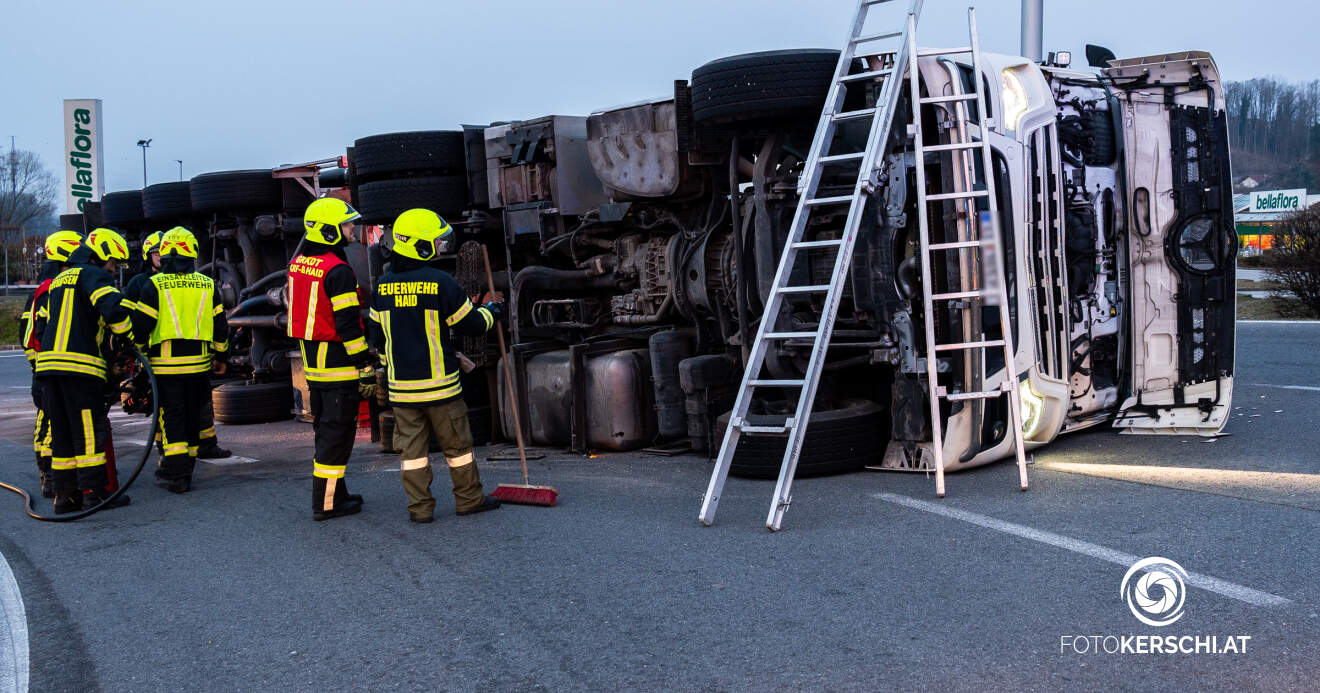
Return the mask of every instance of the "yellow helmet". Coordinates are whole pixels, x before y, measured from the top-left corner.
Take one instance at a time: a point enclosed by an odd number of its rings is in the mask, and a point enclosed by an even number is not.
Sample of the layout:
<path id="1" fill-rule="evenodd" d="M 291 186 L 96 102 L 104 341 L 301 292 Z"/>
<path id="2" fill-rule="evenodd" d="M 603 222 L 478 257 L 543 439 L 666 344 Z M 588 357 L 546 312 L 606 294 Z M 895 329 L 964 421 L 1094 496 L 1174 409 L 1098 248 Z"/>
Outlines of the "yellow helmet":
<path id="1" fill-rule="evenodd" d="M 44 246 L 46 258 L 49 260 L 63 263 L 68 261 L 70 255 L 83 244 L 83 238 L 81 234 L 70 230 L 60 230 L 51 234 L 45 239 Z"/>
<path id="2" fill-rule="evenodd" d="M 428 261 L 436 257 L 439 251 L 438 242 L 453 231 L 450 225 L 436 213 L 430 210 L 417 208 L 405 211 L 396 220 L 392 228 L 393 244 L 392 252 L 410 258 L 423 261 Z"/>
<path id="3" fill-rule="evenodd" d="M 84 242 L 103 263 L 112 260 L 126 260 L 130 257 L 127 242 L 119 233 L 107 228 L 95 228 L 86 238 Z"/>
<path id="4" fill-rule="evenodd" d="M 154 231 L 142 240 L 141 249 L 143 260 L 148 260 L 152 252 L 156 252 L 161 244 L 163 232 L 159 231 Z"/>
<path id="5" fill-rule="evenodd" d="M 162 258 L 173 257 L 180 257 L 194 259 L 198 258 L 198 243 L 193 233 L 181 226 L 176 226 L 166 231 L 161 235 L 160 246 L 160 253 Z"/>
<path id="6" fill-rule="evenodd" d="M 327 245 L 337 245 L 343 240 L 342 225 L 360 218 L 360 214 L 347 203 L 336 198 L 326 198 L 315 199 L 305 211 L 303 217 L 307 241 Z"/>

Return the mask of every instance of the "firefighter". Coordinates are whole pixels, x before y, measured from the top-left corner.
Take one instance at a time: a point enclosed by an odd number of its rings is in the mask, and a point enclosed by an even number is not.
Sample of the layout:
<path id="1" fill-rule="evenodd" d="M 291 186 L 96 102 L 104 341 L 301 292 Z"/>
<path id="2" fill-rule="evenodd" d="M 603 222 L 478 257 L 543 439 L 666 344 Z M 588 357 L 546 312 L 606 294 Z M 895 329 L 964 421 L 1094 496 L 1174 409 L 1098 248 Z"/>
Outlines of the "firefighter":
<path id="1" fill-rule="evenodd" d="M 124 288 L 125 300 L 136 303 L 145 287 L 154 275 L 160 271 L 161 263 L 159 248 L 164 231 L 156 231 L 144 238 L 141 245 L 142 259 L 142 271 L 132 277 Z M 196 456 L 200 459 L 217 459 L 226 458 L 232 455 L 232 451 L 220 447 L 214 425 L 214 418 L 212 402 L 208 397 L 203 405 L 199 448 Z M 156 442 L 158 449 L 161 445 L 161 432 L 158 430 Z"/>
<path id="2" fill-rule="evenodd" d="M 109 433 L 105 399 L 107 331 L 132 343 L 131 317 L 112 276 L 118 262 L 128 259 L 128 247 L 123 237 L 110 229 L 96 228 L 69 257 L 68 266 L 51 283 L 46 294 L 47 321 L 40 340 L 35 370 L 41 382 L 43 409 L 50 422 L 52 446 L 51 466 L 55 496 L 54 505 L 56 514 L 78 511 L 87 503 L 95 506 L 111 494 L 106 489 L 106 445 Z M 128 495 L 119 496 L 114 506 L 127 505 Z"/>
<path id="3" fill-rule="evenodd" d="M 161 270 L 144 284 L 135 304 L 134 329 L 155 373 L 161 420 L 163 455 L 156 473 L 170 491 L 179 494 L 189 492 L 200 441 L 203 409 L 211 397 L 209 374 L 212 370 L 223 373 L 228 343 L 223 305 L 211 278 L 194 270 L 199 246 L 192 233 L 183 227 L 175 227 L 162 234 L 160 245 Z"/>
<path id="4" fill-rule="evenodd" d="M 412 522 L 432 522 L 435 501 L 430 492 L 432 473 L 427 453 L 432 435 L 438 441 L 448 462 L 457 515 L 469 515 L 499 508 L 499 500 L 484 494 L 472 447 L 472 438 L 459 379 L 459 364 L 450 330 L 466 337 L 480 335 L 492 327 L 501 308 L 496 303 L 475 309 L 454 277 L 430 264 L 438 256 L 440 240 L 451 232 L 451 227 L 435 213 L 424 209 L 410 209 L 399 216 L 392 229 L 393 242 L 391 271 L 378 279 L 373 292 L 369 318 L 373 322 L 372 339 L 387 367 L 389 396 L 395 417 L 394 442 L 401 452 L 401 474 Z"/>
<path id="5" fill-rule="evenodd" d="M 304 213 L 305 236 L 301 254 L 291 260 L 288 273 L 288 335 L 298 340 L 309 390 L 315 441 L 313 465 L 313 519 L 319 521 L 355 514 L 361 510 L 362 496 L 348 493 L 345 480 L 347 462 L 354 445 L 360 399 L 358 384 L 360 368 L 371 368 L 375 358 L 368 352 L 361 312 L 364 299 L 352 267 L 345 261 L 344 246 L 356 240 L 354 222 L 360 215 L 348 204 L 336 198 L 324 198 L 313 201 Z"/>
<path id="6" fill-rule="evenodd" d="M 69 229 L 51 233 L 44 242 L 46 261 L 39 276 L 40 282 L 23 311 L 20 324 L 24 350 L 33 374 L 31 388 L 32 399 L 37 413 L 34 429 L 33 447 L 39 472 L 42 497 L 55 498 L 51 471 L 51 443 L 49 418 L 44 414 L 41 391 L 42 379 L 35 377 L 36 358 L 48 316 L 47 293 L 54 278 L 66 268 L 70 255 L 82 245 L 82 235 Z"/>

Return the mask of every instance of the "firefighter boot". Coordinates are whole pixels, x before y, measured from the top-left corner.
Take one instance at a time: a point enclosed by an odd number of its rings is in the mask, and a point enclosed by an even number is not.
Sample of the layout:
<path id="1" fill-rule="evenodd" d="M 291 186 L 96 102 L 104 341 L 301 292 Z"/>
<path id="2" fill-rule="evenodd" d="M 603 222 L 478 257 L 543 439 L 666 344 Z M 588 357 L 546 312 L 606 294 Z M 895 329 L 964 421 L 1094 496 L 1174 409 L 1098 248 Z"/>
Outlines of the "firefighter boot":
<path id="1" fill-rule="evenodd" d="M 54 512 L 57 514 L 65 514 L 78 511 L 82 509 L 82 495 L 81 491 L 73 490 L 75 491 L 60 491 L 56 493 L 54 501 Z"/>
<path id="2" fill-rule="evenodd" d="M 342 478 L 333 478 L 313 477 L 313 497 L 314 509 L 313 518 L 315 522 L 359 513 L 363 504 L 361 495 L 347 493 L 346 486 Z"/>
<path id="3" fill-rule="evenodd" d="M 53 487 L 53 477 L 51 471 L 51 458 L 38 452 L 36 458 L 39 474 L 41 493 L 44 498 L 54 498 L 56 494 Z"/>
<path id="4" fill-rule="evenodd" d="M 449 468 L 453 485 L 453 492 L 455 499 L 456 514 L 461 516 L 474 514 L 495 509 L 500 506 L 500 502 L 492 496 L 484 495 L 476 463 L 470 462 L 461 466 Z"/>
<path id="5" fill-rule="evenodd" d="M 113 492 L 103 489 L 98 488 L 84 493 L 82 497 L 82 509 L 87 510 L 92 509 L 113 495 Z M 120 496 L 110 503 L 106 504 L 103 509 L 108 509 L 122 507 L 130 504 L 131 498 L 126 494 Z"/>
<path id="6" fill-rule="evenodd" d="M 202 439 L 197 456 L 200 459 L 221 459 L 230 457 L 233 452 L 218 445 L 218 439 L 213 436 L 211 437 Z"/>

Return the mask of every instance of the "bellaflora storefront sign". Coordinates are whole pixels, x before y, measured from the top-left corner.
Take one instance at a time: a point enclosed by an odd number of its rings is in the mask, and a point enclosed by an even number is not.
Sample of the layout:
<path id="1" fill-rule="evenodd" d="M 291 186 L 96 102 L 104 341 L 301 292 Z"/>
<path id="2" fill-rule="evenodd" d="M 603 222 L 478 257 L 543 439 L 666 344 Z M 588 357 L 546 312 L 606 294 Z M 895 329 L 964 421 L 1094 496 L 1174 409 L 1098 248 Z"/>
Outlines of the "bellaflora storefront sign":
<path id="1" fill-rule="evenodd" d="M 81 99 L 77 100 L 64 100 L 64 124 L 66 153 L 66 212 L 71 214 L 82 213 L 86 202 L 100 199 L 104 193 L 102 116 L 101 99 Z"/>
<path id="2" fill-rule="evenodd" d="M 1306 206 L 1307 194 L 1306 189 L 1296 189 L 1292 190 L 1283 190 L 1252 192 L 1250 197 L 1249 212 L 1279 212 L 1294 211 Z"/>

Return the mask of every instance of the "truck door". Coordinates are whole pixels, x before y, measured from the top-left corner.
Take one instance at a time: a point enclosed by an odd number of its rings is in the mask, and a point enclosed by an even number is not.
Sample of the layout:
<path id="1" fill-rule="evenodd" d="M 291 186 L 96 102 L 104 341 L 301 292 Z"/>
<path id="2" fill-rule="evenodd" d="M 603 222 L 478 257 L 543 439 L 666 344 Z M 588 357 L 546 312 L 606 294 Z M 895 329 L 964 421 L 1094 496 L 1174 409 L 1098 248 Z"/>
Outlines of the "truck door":
<path id="1" fill-rule="evenodd" d="M 1128 219 L 1126 251 L 1127 280 L 1128 392 L 1115 424 L 1125 432 L 1214 435 L 1222 429 L 1230 413 L 1235 337 L 1235 279 L 1236 233 L 1233 223 L 1227 126 L 1222 84 L 1216 66 L 1207 52 L 1185 53 L 1115 61 L 1104 72 L 1116 97 L 1121 118 Z"/>

